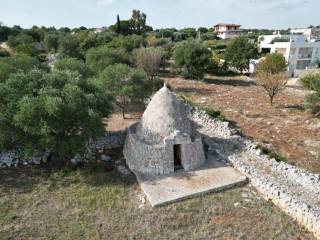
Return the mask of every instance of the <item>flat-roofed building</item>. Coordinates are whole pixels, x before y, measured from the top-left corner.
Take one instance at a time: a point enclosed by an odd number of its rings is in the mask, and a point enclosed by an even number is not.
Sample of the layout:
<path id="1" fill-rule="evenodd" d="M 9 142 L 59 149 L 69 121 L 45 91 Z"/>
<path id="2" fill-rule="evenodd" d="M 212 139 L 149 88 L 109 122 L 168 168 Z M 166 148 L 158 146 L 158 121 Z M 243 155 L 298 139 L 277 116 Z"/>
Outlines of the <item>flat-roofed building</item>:
<path id="1" fill-rule="evenodd" d="M 243 34 L 243 30 L 240 29 L 241 25 L 235 24 L 224 23 L 220 23 L 214 26 L 214 30 L 217 34 L 218 37 L 222 39 L 226 39 L 238 37 L 242 35 Z"/>

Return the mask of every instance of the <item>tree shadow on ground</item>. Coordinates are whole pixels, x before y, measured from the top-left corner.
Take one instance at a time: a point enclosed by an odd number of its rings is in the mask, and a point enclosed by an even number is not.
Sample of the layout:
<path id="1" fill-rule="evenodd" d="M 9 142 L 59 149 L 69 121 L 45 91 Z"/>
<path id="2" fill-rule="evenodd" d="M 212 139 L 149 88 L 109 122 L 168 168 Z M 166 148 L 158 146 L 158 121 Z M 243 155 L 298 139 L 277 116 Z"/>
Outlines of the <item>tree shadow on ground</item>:
<path id="1" fill-rule="evenodd" d="M 245 87 L 256 86 L 256 83 L 252 82 L 254 81 L 249 81 L 238 79 L 216 79 L 218 78 L 213 79 L 209 78 L 205 78 L 204 81 L 205 83 L 210 84 L 222 85 L 235 86 Z"/>
<path id="2" fill-rule="evenodd" d="M 81 183 L 93 186 L 116 186 L 130 185 L 135 183 L 133 174 L 126 176 L 120 174 L 117 170 L 115 164 L 116 164 L 114 159 L 109 163 L 99 162 L 82 164 L 82 165 L 75 166 L 68 164 L 60 164 L 53 162 L 49 162 L 45 164 L 38 165 L 20 166 L 15 168 L 1 169 L 0 172 L 0 190 L 1 194 L 11 193 L 13 191 L 17 193 L 28 193 L 33 191 L 41 185 L 41 187 L 46 187 L 52 190 L 62 187 L 67 187 L 71 185 Z M 123 154 L 121 152 L 118 156 Z M 109 167 L 111 163 L 112 167 Z"/>
<path id="3" fill-rule="evenodd" d="M 280 105 L 279 108 L 289 109 L 301 111 L 305 111 L 306 109 L 304 105 L 305 104 L 291 104 L 289 105 Z"/>
<path id="4" fill-rule="evenodd" d="M 206 94 L 207 95 L 211 94 L 216 91 L 215 90 L 205 89 L 201 88 L 201 89 L 194 87 L 176 87 L 175 89 L 174 87 L 174 92 L 179 93 L 185 93 L 183 94 L 191 93 L 195 93 L 201 95 L 203 95 L 204 98 Z"/>

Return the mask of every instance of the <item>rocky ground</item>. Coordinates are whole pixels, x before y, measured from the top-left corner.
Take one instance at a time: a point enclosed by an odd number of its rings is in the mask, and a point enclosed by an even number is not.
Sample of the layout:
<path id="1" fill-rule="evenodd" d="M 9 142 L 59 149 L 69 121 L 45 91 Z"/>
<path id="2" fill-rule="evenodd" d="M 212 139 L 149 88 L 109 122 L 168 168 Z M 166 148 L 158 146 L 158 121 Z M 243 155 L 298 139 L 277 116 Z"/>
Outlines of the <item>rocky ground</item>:
<path id="1" fill-rule="evenodd" d="M 244 77 L 218 77 L 210 76 L 203 82 L 187 80 L 177 77 L 166 79 L 178 94 L 184 96 L 188 99 L 201 105 L 211 107 L 222 112 L 223 115 L 235 122 L 237 126 L 241 128 L 246 136 L 251 137 L 259 143 L 264 146 L 277 151 L 291 163 L 302 167 L 315 173 L 320 173 L 320 119 L 313 118 L 308 112 L 303 109 L 304 98 L 307 92 L 294 88 L 289 88 L 275 99 L 275 106 L 271 107 L 265 92 L 251 81 Z"/>
<path id="2" fill-rule="evenodd" d="M 248 177 L 252 185 L 257 188 L 264 197 L 271 200 L 298 221 L 305 225 L 309 230 L 313 232 L 320 238 L 320 175 L 312 173 L 302 169 L 283 162 L 278 162 L 268 156 L 261 153 L 261 151 L 254 142 L 237 134 L 235 130 L 229 127 L 227 122 L 221 122 L 211 118 L 204 112 L 197 110 L 192 111 L 192 119 L 198 126 L 198 130 L 204 135 L 204 141 L 208 146 L 209 154 L 216 156 L 218 160 L 231 163 L 237 169 Z"/>

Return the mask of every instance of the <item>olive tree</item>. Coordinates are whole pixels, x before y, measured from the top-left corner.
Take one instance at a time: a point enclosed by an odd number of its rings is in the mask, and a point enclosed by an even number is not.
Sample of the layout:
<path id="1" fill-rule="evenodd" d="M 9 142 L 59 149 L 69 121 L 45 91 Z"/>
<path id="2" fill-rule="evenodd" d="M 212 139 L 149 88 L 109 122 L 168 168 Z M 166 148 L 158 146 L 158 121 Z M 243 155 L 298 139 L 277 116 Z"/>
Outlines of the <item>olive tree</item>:
<path id="1" fill-rule="evenodd" d="M 211 59 L 211 52 L 204 45 L 199 42 L 192 40 L 186 41 L 178 44 L 174 52 L 174 56 L 175 66 L 179 68 L 182 68 L 186 70 L 186 77 L 198 79 L 202 79 L 210 63 Z"/>
<path id="2" fill-rule="evenodd" d="M 256 45 L 250 42 L 248 38 L 246 37 L 238 37 L 234 39 L 228 44 L 228 45 L 225 52 L 225 59 L 228 64 L 232 67 L 233 67 L 237 69 L 242 73 L 246 70 L 250 69 L 249 68 L 249 63 L 250 59 L 256 58 L 258 54 L 258 49 Z"/>
<path id="3" fill-rule="evenodd" d="M 150 80 L 152 80 L 155 78 L 159 71 L 161 62 L 162 62 L 163 52 L 160 48 L 155 48 L 151 47 L 153 48 L 143 48 L 135 49 L 133 52 L 133 61 L 135 66 L 144 70 L 147 74 Z"/>
<path id="4" fill-rule="evenodd" d="M 119 63 L 123 63 L 124 64 L 129 63 L 129 58 L 128 54 L 125 50 L 117 48 L 115 49 L 109 47 L 103 46 L 104 47 L 93 48 L 87 51 L 86 56 L 86 64 L 96 73 L 97 73 L 103 70 L 107 67 L 111 65 Z"/>
<path id="5" fill-rule="evenodd" d="M 23 153 L 29 156 L 30 155 L 43 152 L 49 150 L 59 155 L 61 159 L 67 159 L 82 151 L 89 138 L 99 136 L 104 130 L 104 126 L 101 119 L 109 114 L 112 106 L 112 99 L 108 93 L 100 89 L 92 83 L 84 79 L 76 72 L 55 70 L 52 72 L 47 72 L 37 69 L 26 72 L 21 72 L 11 75 L 5 80 L 0 82 L 0 148 L 8 149 L 14 147 L 19 146 Z"/>
<path id="6" fill-rule="evenodd" d="M 59 60 L 56 64 L 55 62 L 54 68 L 58 70 L 68 70 L 76 72 L 78 72 L 82 77 L 87 78 L 92 76 L 93 74 L 92 70 L 81 60 L 80 60 L 73 58 L 66 58 Z"/>
<path id="7" fill-rule="evenodd" d="M 139 69 L 132 68 L 126 65 L 122 64 L 116 64 L 108 67 L 103 71 L 99 75 L 96 81 L 98 86 L 106 91 L 111 91 L 116 99 L 116 104 L 122 111 L 122 115 L 124 119 L 125 117 L 126 109 L 130 104 L 139 102 L 140 103 L 150 96 L 152 91 L 152 86 L 151 81 L 148 80 L 146 74 L 143 70 Z"/>
<path id="8" fill-rule="evenodd" d="M 62 57 L 81 58 L 82 58 L 82 54 L 80 49 L 80 45 L 78 39 L 74 36 L 70 35 L 66 35 L 66 36 L 60 38 L 58 43 L 59 47 L 58 50 Z"/>
<path id="9" fill-rule="evenodd" d="M 45 37 L 44 42 L 44 43 L 48 51 L 51 51 L 55 53 L 57 52 L 59 45 L 59 35 L 55 34 L 49 34 Z"/>

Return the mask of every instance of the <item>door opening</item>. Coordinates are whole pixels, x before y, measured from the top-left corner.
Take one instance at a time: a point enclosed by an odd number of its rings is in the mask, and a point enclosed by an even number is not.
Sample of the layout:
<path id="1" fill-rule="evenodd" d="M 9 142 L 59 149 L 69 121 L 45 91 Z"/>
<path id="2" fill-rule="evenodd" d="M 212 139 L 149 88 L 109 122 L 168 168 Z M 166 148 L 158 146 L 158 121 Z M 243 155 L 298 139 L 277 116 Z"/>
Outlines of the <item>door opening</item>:
<path id="1" fill-rule="evenodd" d="M 181 155 L 181 145 L 174 145 L 174 170 L 176 171 L 184 168 L 182 166 Z"/>

